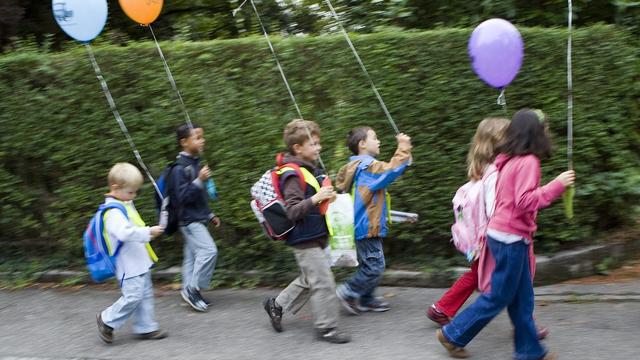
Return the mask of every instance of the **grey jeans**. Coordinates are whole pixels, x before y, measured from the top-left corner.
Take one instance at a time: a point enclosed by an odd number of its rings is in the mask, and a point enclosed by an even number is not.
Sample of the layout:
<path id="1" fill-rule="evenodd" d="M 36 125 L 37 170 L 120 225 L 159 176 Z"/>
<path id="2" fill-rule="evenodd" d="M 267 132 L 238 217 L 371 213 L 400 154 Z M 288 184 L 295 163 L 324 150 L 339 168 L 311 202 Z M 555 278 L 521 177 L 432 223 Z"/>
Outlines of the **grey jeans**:
<path id="1" fill-rule="evenodd" d="M 314 320 L 314 326 L 319 329 L 327 329 L 337 327 L 339 312 L 339 306 L 335 291 L 335 283 L 333 274 L 330 267 L 328 257 L 324 250 L 319 247 L 304 249 L 293 249 L 294 253 L 301 271 L 301 275 L 291 282 L 276 298 L 276 302 L 283 307 L 284 311 L 295 314 L 304 306 L 307 301 L 311 300 L 311 310 Z"/>
<path id="2" fill-rule="evenodd" d="M 214 270 L 217 258 L 218 251 L 216 245 L 205 224 L 197 222 L 195 222 L 179 228 L 184 238 L 185 243 L 184 248 L 184 256 L 182 270 L 182 284 L 183 288 L 187 286 L 198 289 L 206 290 L 210 287 L 210 283 Z"/>
<path id="3" fill-rule="evenodd" d="M 130 317 L 133 317 L 133 332 L 137 334 L 148 333 L 159 329 L 158 325 L 155 319 L 153 287 L 151 277 L 151 271 L 141 275 L 123 280 L 121 287 L 122 296 L 112 305 L 101 313 L 101 318 L 105 324 L 115 329 L 121 328 Z"/>

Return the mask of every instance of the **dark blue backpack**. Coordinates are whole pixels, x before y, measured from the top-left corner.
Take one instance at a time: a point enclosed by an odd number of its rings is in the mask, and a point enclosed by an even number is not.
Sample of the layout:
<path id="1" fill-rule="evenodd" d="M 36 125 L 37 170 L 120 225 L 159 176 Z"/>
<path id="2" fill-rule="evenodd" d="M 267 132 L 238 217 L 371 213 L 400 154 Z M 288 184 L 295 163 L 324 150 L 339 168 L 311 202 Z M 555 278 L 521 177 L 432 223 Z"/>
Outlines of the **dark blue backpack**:
<path id="1" fill-rule="evenodd" d="M 187 164 L 178 157 L 178 159 L 166 166 L 161 175 L 156 182 L 159 190 L 162 195 L 162 198 L 157 193 L 155 194 L 156 206 L 159 218 L 159 224 L 165 228 L 164 233 L 169 236 L 178 230 L 179 222 L 179 207 L 170 199 L 174 194 L 171 181 L 171 173 L 174 168 L 179 165 L 183 167 Z"/>
<path id="2" fill-rule="evenodd" d="M 89 273 L 94 282 L 102 282 L 115 276 L 116 269 L 115 262 L 116 257 L 121 247 L 119 241 L 113 254 L 114 255 L 110 255 L 108 249 L 103 233 L 104 229 L 104 215 L 107 210 L 114 209 L 120 210 L 128 220 L 127 209 L 120 203 L 113 202 L 106 204 L 102 204 L 92 218 L 83 234 L 83 240 L 85 256 Z"/>
<path id="3" fill-rule="evenodd" d="M 186 171 L 189 177 L 189 181 L 193 181 L 197 176 L 192 167 L 179 155 L 175 161 L 167 165 L 156 182 L 159 192 L 162 194 L 162 198 L 158 193 L 155 194 L 156 208 L 159 218 L 159 224 L 164 227 L 164 231 L 165 235 L 171 235 L 177 231 L 179 227 L 179 219 L 181 208 L 176 204 L 175 197 L 175 190 L 171 181 L 172 177 L 171 172 L 178 166 L 182 167 L 182 171 Z M 211 200 L 216 200 L 218 196 L 217 190 L 214 182 L 211 177 L 206 183 L 207 192 Z M 174 199 L 172 202 L 172 196 Z"/>

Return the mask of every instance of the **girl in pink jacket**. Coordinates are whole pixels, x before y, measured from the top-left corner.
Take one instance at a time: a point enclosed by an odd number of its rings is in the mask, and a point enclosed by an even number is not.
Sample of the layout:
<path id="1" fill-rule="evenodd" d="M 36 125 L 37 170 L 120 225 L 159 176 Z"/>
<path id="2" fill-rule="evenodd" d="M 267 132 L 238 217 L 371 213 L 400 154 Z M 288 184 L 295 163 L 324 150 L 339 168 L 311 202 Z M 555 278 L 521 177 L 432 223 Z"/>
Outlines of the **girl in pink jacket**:
<path id="1" fill-rule="evenodd" d="M 515 329 L 515 359 L 521 360 L 556 359 L 539 342 L 533 317 L 534 303 L 534 295 L 529 262 L 530 243 L 537 228 L 536 221 L 537 211 L 548 206 L 564 192 L 565 188 L 573 184 L 575 177 L 574 171 L 564 172 L 548 184 L 540 187 L 541 170 L 540 159 L 549 157 L 551 152 L 551 143 L 547 130 L 547 118 L 540 110 L 522 109 L 515 114 L 507 130 L 504 142 L 497 149 L 499 154 L 495 163 L 499 172 L 496 187 L 496 200 L 494 212 L 488 226 L 487 235 L 487 245 L 495 260 L 495 268 L 491 281 L 491 291 L 483 294 L 471 305 L 457 316 L 447 325 L 437 332 L 438 339 L 452 357 L 465 358 L 470 356 L 464 348 L 490 321 L 506 307 Z"/>

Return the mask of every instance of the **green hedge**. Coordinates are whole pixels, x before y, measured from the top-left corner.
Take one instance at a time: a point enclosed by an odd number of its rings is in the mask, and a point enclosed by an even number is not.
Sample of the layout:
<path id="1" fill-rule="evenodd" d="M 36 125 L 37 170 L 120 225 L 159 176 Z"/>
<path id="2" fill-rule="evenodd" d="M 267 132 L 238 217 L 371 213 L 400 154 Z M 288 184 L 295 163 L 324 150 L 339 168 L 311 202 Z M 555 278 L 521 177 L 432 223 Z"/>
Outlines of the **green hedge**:
<path id="1" fill-rule="evenodd" d="M 117 160 L 136 163 L 105 101 L 85 51 L 79 44 L 76 50 L 54 54 L 24 51 L 0 57 L 0 244 L 4 256 L 15 259 L 42 255 L 75 263 L 82 260 L 81 233 L 106 190 L 106 173 Z M 395 226 L 386 245 L 391 265 L 414 261 L 428 265 L 435 256 L 451 256 L 449 227 L 452 221 L 451 199 L 458 186 L 465 182 L 465 155 L 475 127 L 483 117 L 504 114 L 494 103 L 498 92 L 482 83 L 471 70 L 466 49 L 471 29 L 450 29 L 419 33 L 395 32 L 353 37 L 355 43 L 402 131 L 413 136 L 415 163 L 391 189 L 395 209 L 420 213 L 419 224 Z M 225 225 L 215 232 L 221 255 L 221 267 L 230 270 L 245 269 L 278 270 L 292 268 L 292 256 L 279 244 L 263 238 L 249 208 L 249 187 L 273 162 L 273 155 L 282 148 L 282 127 L 296 115 L 263 38 L 202 42 L 167 42 L 162 45 L 193 120 L 205 127 L 207 142 L 206 156 L 214 170 L 221 197 L 213 206 Z M 631 223 L 640 193 L 640 125 L 639 121 L 640 69 L 637 42 L 630 34 L 613 27 L 601 26 L 577 30 L 574 37 L 575 163 L 578 179 L 574 222 L 566 222 L 561 204 L 540 213 L 538 239 L 547 252 L 574 241 L 589 242 L 600 232 Z M 332 175 L 347 161 L 346 134 L 351 127 L 363 123 L 375 127 L 382 139 L 382 159 L 389 157 L 395 147 L 393 133 L 342 37 L 327 36 L 275 39 L 275 45 L 304 115 L 322 125 L 323 158 Z M 94 50 L 120 110 L 146 162 L 157 175 L 176 152 L 173 128 L 184 120 L 152 43 L 146 42 L 123 47 L 101 46 Z M 540 107 L 549 113 L 557 154 L 543 165 L 544 182 L 565 169 L 566 69 L 566 31 L 554 29 L 524 28 L 525 60 L 519 75 L 507 91 L 509 114 L 523 106 Z M 180 244 L 166 238 L 157 244 L 164 266 L 180 262 Z M 149 223 L 155 218 L 152 189 L 147 182 L 136 203 Z"/>

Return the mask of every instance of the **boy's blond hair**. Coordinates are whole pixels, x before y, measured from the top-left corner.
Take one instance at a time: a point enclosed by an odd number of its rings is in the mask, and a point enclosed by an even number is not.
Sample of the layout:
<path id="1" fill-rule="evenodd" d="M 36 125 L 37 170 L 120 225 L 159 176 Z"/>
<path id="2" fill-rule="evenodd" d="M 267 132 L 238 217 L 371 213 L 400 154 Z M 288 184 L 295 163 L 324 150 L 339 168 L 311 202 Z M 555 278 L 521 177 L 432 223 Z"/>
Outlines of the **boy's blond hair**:
<path id="1" fill-rule="evenodd" d="M 313 121 L 296 119 L 287 124 L 284 130 L 283 135 L 283 139 L 289 151 L 289 152 L 293 154 L 293 146 L 296 144 L 303 145 L 305 141 L 309 141 L 309 133 L 312 135 L 320 136 L 320 129 L 318 124 Z"/>
<path id="2" fill-rule="evenodd" d="M 472 141 L 467 158 L 468 179 L 473 180 L 481 180 L 486 167 L 492 163 L 497 155 L 496 148 L 499 143 L 504 137 L 506 130 L 510 123 L 508 119 L 496 117 L 486 118 L 479 124 Z"/>
<path id="3" fill-rule="evenodd" d="M 143 177 L 141 173 L 138 168 L 129 163 L 123 162 L 114 165 L 110 170 L 108 176 L 108 183 L 110 187 L 113 185 L 118 185 L 119 187 L 126 188 L 126 187 L 138 189 L 144 181 Z"/>

